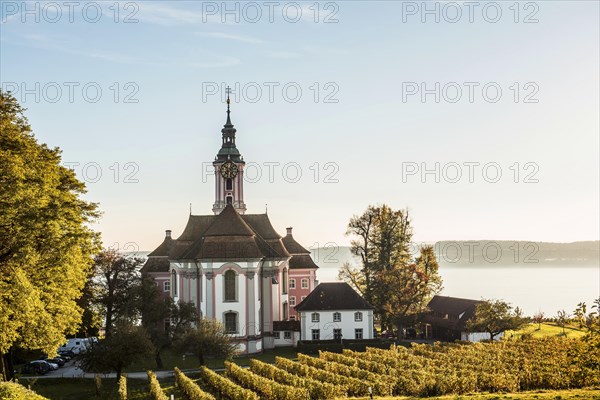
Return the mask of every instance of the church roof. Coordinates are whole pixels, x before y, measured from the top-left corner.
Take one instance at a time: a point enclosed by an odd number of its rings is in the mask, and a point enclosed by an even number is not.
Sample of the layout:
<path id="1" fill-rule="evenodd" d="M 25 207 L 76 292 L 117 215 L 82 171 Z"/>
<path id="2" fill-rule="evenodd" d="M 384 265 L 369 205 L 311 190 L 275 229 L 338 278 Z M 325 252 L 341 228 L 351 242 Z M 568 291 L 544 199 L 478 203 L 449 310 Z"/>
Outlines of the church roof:
<path id="1" fill-rule="evenodd" d="M 143 269 L 147 272 L 165 272 L 169 270 L 168 260 L 227 259 L 278 258 L 288 258 L 290 255 L 283 243 L 280 236 L 273 227 L 267 214 L 258 214 L 240 215 L 232 205 L 227 205 L 219 215 L 190 215 L 186 226 L 182 234 L 176 239 L 167 238 L 151 253 Z M 159 261 L 158 257 L 164 259 Z"/>
<path id="2" fill-rule="evenodd" d="M 304 255 L 293 255 L 290 259 L 288 263 L 290 269 L 316 269 L 320 268 L 314 263 L 312 257 L 308 254 Z"/>
<path id="3" fill-rule="evenodd" d="M 297 242 L 293 237 L 292 232 L 292 228 L 287 228 L 287 235 L 282 238 L 282 242 L 287 250 L 292 256 L 288 263 L 290 269 L 317 269 L 318 267 L 314 262 L 310 255 L 310 251 L 306 249 Z"/>
<path id="4" fill-rule="evenodd" d="M 295 240 L 292 235 L 291 230 L 291 228 L 288 228 L 288 232 L 286 236 L 282 239 L 282 241 L 286 247 L 286 248 L 290 254 L 310 254 L 310 251 L 306 249 L 297 242 Z"/>
<path id="5" fill-rule="evenodd" d="M 294 308 L 298 311 L 317 311 L 354 310 L 368 310 L 374 308 L 366 301 L 348 284 L 344 282 L 328 282 L 326 283 L 321 283 L 301 302 Z"/>

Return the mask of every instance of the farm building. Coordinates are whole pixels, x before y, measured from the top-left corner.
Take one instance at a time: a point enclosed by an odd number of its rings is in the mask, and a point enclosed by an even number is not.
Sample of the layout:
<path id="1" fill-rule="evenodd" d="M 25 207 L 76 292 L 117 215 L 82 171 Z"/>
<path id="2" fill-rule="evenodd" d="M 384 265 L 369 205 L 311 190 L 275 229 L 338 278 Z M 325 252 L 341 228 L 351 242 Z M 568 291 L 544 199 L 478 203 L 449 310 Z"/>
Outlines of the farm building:
<path id="1" fill-rule="evenodd" d="M 476 307 L 481 301 L 477 300 L 435 295 L 428 305 L 430 311 L 422 316 L 420 320 L 426 338 L 441 341 L 452 341 L 459 340 L 475 342 L 489 339 L 489 334 L 484 332 L 468 332 L 466 325 L 468 320 L 474 315 Z M 504 334 L 499 334 L 495 339 L 500 339 Z"/>

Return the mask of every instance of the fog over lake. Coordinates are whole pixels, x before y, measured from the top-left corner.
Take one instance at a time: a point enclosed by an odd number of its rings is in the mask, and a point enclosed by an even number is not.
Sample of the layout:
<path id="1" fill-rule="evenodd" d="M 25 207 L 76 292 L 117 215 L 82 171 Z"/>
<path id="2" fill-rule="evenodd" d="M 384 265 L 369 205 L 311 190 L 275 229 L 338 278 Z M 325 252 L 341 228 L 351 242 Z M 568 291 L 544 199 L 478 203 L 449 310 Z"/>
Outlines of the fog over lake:
<path id="1" fill-rule="evenodd" d="M 544 262 L 542 258 L 537 264 L 521 263 L 509 265 L 493 265 L 488 264 L 456 265 L 440 260 L 440 273 L 443 279 L 443 287 L 442 295 L 475 299 L 486 298 L 504 299 L 513 305 L 521 307 L 526 315 L 531 315 L 540 310 L 550 317 L 555 316 L 558 310 L 565 310 L 570 313 L 576 308 L 577 303 L 584 301 L 589 305 L 600 296 L 600 266 L 596 261 L 587 259 L 582 265 L 576 262 L 572 264 Z M 311 249 L 314 258 L 320 268 L 317 273 L 318 282 L 336 281 L 339 268 L 347 261 L 358 266 L 360 261 L 352 256 L 348 247 L 340 247 L 336 250 Z"/>

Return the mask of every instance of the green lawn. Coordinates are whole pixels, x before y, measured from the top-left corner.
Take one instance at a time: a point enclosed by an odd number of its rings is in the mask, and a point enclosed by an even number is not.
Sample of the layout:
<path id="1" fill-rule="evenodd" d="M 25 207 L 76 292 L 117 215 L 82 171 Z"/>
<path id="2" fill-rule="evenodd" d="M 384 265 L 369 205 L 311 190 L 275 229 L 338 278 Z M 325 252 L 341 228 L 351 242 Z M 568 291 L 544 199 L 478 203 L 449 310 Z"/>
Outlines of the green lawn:
<path id="1" fill-rule="evenodd" d="M 538 329 L 538 324 L 532 323 L 517 331 L 507 331 L 504 337 L 509 338 L 519 338 L 523 334 L 530 334 L 534 337 L 563 336 L 563 329 L 554 323 L 541 323 L 541 329 Z M 566 337 L 571 338 L 577 338 L 584 335 L 586 331 L 579 329 L 578 325 L 568 325 L 564 328 Z"/>

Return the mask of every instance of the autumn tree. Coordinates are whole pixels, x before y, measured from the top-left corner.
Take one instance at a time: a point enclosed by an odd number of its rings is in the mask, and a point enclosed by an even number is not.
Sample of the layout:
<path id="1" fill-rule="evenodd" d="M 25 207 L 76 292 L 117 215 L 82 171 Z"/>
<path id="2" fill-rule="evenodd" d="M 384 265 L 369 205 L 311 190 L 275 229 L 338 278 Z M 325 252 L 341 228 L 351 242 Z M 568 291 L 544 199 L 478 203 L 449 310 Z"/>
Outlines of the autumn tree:
<path id="1" fill-rule="evenodd" d="M 484 300 L 476 305 L 474 316 L 467 321 L 467 330 L 471 332 L 486 332 L 490 334 L 490 340 L 494 340 L 494 337 L 508 330 L 519 330 L 528 320 L 522 316 L 522 312 L 518 307 L 514 309 L 510 304 L 502 300 Z"/>
<path id="2" fill-rule="evenodd" d="M 587 306 L 585 302 L 579 302 L 577 306 L 573 313 L 575 320 L 578 322 L 580 330 L 586 326 L 587 309 Z"/>
<path id="3" fill-rule="evenodd" d="M 188 329 L 175 344 L 175 348 L 182 352 L 189 352 L 194 354 L 198 358 L 200 365 L 205 365 L 205 357 L 231 358 L 235 354 L 237 346 L 232 341 L 230 336 L 226 334 L 223 325 L 218 321 L 214 319 L 200 318 L 197 322 L 195 327 Z"/>
<path id="4" fill-rule="evenodd" d="M 411 251 L 412 227 L 407 210 L 393 210 L 387 205 L 369 207 L 362 215 L 352 217 L 348 226 L 347 234 L 352 236 L 351 252 L 361 258 L 361 269 L 346 264 L 342 267 L 338 276 L 356 289 L 373 306 L 382 326 L 394 325 L 400 330 L 407 323 L 413 320 L 417 313 L 423 311 L 430 298 L 441 290 L 442 281 L 438 271 L 439 267 L 432 246 L 424 246 L 419 256 L 414 260 Z"/>
<path id="5" fill-rule="evenodd" d="M 40 349 L 49 354 L 55 353 L 56 349 L 65 342 L 66 334 L 75 334 L 83 312 L 76 302 L 86 281 L 86 276 L 92 264 L 92 256 L 98 249 L 98 237 L 88 226 L 98 216 L 96 204 L 82 200 L 82 195 L 86 192 L 85 185 L 77 179 L 73 171 L 61 165 L 61 150 L 37 142 L 22 108 L 11 94 L 0 91 L 0 357 L 0 373 L 7 378 L 12 378 L 12 359 L 9 355 L 15 346 L 30 349 Z"/>
<path id="6" fill-rule="evenodd" d="M 536 330 L 541 330 L 541 324 L 544 322 L 545 316 L 544 312 L 540 311 L 537 312 L 537 313 L 533 315 L 532 320 L 533 322 L 538 324 L 538 329 Z"/>
<path id="7" fill-rule="evenodd" d="M 564 310 L 560 310 L 557 312 L 556 321 L 557 325 L 562 328 L 562 333 L 564 337 L 566 335 L 565 328 L 565 327 L 569 320 L 569 314 Z"/>
<path id="8" fill-rule="evenodd" d="M 137 298 L 138 308 L 142 321 L 142 325 L 147 332 L 148 336 L 154 347 L 154 356 L 158 369 L 163 369 L 162 352 L 180 338 L 192 325 L 198 319 L 198 312 L 196 306 L 192 303 L 175 303 L 172 298 L 168 296 L 164 296 L 157 286 L 155 280 L 151 277 L 143 277 L 137 290 L 138 294 Z"/>

